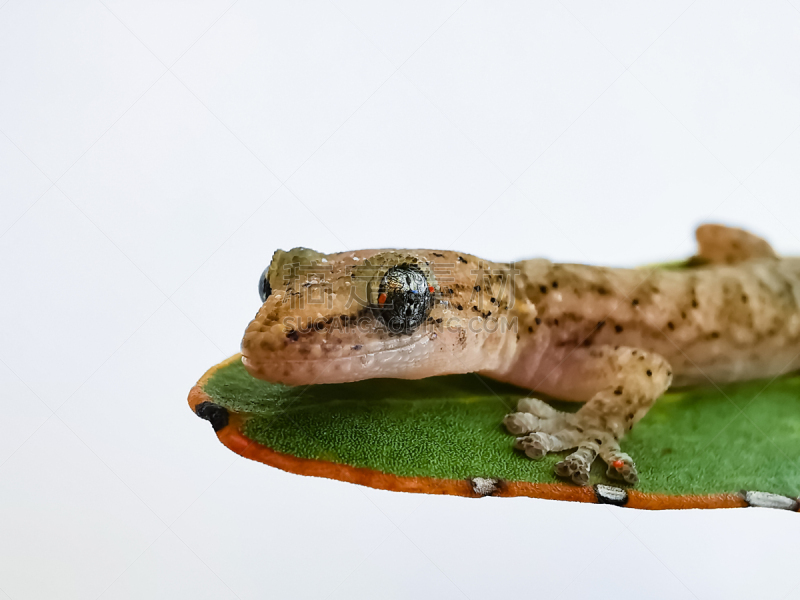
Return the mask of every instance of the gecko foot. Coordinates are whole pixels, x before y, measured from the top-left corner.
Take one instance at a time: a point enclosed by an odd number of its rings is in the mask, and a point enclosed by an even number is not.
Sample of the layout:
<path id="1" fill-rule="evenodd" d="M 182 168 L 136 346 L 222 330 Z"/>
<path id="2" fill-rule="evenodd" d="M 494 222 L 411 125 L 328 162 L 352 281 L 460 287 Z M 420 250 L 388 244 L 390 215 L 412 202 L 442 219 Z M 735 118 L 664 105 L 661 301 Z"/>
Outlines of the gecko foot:
<path id="1" fill-rule="evenodd" d="M 639 481 L 635 465 L 627 454 L 621 452 L 616 437 L 609 432 L 605 431 L 583 415 L 560 412 L 538 399 L 525 398 L 518 405 L 518 412 L 507 415 L 503 422 L 509 432 L 518 436 L 514 446 L 532 459 L 540 459 L 549 453 L 578 448 L 553 468 L 558 476 L 571 479 L 577 485 L 588 485 L 591 466 L 597 456 L 608 464 L 607 476 L 633 484 Z"/>

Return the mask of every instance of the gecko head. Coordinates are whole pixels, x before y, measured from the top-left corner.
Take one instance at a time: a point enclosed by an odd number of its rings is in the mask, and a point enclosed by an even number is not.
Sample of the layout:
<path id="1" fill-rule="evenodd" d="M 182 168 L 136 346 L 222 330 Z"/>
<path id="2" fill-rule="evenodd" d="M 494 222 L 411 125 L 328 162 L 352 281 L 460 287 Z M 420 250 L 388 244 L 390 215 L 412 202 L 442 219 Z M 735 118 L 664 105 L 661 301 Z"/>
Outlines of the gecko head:
<path id="1" fill-rule="evenodd" d="M 485 369 L 493 346 L 500 346 L 499 327 L 486 327 L 487 312 L 495 311 L 495 318 L 506 309 L 472 283 L 481 267 L 476 257 L 447 251 L 417 250 L 367 250 L 326 255 L 306 248 L 297 248 L 287 251 L 278 250 L 259 279 L 258 290 L 263 304 L 245 332 L 242 342 L 243 363 L 251 374 L 262 379 L 291 385 L 346 382 L 379 377 L 388 377 L 413 379 L 442 374 L 467 372 Z"/>

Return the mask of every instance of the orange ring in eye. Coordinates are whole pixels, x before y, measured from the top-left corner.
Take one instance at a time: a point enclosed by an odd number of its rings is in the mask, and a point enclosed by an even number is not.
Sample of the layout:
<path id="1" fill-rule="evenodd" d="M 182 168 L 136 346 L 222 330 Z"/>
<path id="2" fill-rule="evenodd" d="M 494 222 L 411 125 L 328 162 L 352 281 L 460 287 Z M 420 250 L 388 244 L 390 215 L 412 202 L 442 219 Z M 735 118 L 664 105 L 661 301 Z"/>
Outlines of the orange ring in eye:
<path id="1" fill-rule="evenodd" d="M 385 293 L 381 293 L 378 298 L 378 303 L 382 305 L 383 304 L 384 304 L 387 298 L 387 296 Z"/>

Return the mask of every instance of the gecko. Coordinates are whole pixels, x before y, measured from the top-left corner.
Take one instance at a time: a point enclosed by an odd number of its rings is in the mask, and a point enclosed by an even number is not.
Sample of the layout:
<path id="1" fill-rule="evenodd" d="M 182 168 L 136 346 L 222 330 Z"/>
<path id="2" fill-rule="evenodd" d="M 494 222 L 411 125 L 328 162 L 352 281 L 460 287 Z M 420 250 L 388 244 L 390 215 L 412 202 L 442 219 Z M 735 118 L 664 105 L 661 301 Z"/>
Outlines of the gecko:
<path id="1" fill-rule="evenodd" d="M 573 451 L 555 465 L 555 474 L 579 485 L 588 485 L 590 468 L 597 457 L 606 463 L 608 476 L 634 485 L 639 480 L 634 460 L 620 448 L 620 442 L 668 388 L 709 383 L 717 384 L 780 375 L 800 368 L 800 258 L 780 257 L 765 240 L 742 229 L 706 223 L 696 229 L 697 254 L 678 268 L 615 268 L 532 259 L 511 263 L 494 262 L 451 250 L 374 249 L 324 254 L 305 248 L 277 251 L 259 279 L 260 308 L 246 329 L 241 344 L 243 365 L 253 377 L 290 385 L 350 382 L 373 378 L 416 379 L 440 375 L 472 372 L 531 390 L 503 420 L 515 448 L 533 460 L 560 451 Z M 536 396 L 585 403 L 573 413 L 558 411 Z"/>

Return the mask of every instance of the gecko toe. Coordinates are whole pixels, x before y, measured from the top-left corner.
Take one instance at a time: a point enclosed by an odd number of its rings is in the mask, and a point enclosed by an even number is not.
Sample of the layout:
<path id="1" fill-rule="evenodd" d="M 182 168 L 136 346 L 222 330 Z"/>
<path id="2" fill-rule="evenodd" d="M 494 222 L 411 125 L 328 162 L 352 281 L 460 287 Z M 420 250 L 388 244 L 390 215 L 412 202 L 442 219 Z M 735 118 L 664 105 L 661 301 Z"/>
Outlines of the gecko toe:
<path id="1" fill-rule="evenodd" d="M 539 418 L 527 412 L 518 412 L 506 415 L 503 422 L 508 432 L 514 435 L 521 435 L 536 431 L 539 425 Z"/>
<path id="2" fill-rule="evenodd" d="M 584 486 L 589 483 L 589 466 L 581 462 L 565 459 L 555 465 L 555 471 L 558 476 L 566 478 L 568 477 L 572 479 L 572 481 L 578 485 Z"/>
<path id="3" fill-rule="evenodd" d="M 552 446 L 551 436 L 542 432 L 537 432 L 523 437 L 518 437 L 515 443 L 515 448 L 523 451 L 530 459 L 541 459 L 551 450 Z"/>
<path id="4" fill-rule="evenodd" d="M 552 434 L 564 428 L 566 424 L 567 414 L 554 409 L 543 401 L 533 398 L 526 398 L 519 401 L 517 408 L 518 412 L 507 414 L 503 422 L 509 433 L 518 436 L 535 432 L 540 432 L 548 434 Z"/>
<path id="5" fill-rule="evenodd" d="M 554 470 L 557 475 L 565 478 L 570 477 L 575 484 L 583 486 L 588 485 L 591 465 L 597 455 L 595 449 L 588 447 L 582 447 L 577 450 L 555 465 Z"/>
<path id="6" fill-rule="evenodd" d="M 528 397 L 520 400 L 517 406 L 517 410 L 524 413 L 529 413 L 535 416 L 545 419 L 560 416 L 564 414 L 555 409 L 545 402 L 536 398 Z"/>
<path id="7" fill-rule="evenodd" d="M 621 453 L 618 458 L 608 463 L 607 476 L 612 479 L 622 480 L 630 484 L 634 484 L 638 482 L 638 474 L 634 461 L 628 456 Z"/>

